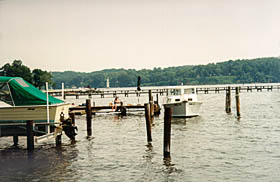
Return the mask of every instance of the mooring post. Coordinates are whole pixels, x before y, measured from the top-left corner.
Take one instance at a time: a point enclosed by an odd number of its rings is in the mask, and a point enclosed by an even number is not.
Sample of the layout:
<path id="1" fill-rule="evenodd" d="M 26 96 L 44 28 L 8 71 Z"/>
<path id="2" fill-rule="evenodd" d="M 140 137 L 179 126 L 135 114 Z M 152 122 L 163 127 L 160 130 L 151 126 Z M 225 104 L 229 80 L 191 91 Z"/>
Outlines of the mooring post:
<path id="1" fill-rule="evenodd" d="M 149 92 L 149 101 L 152 101 L 152 91 L 151 90 L 147 91 Z"/>
<path id="2" fill-rule="evenodd" d="M 148 143 L 152 142 L 151 127 L 151 123 L 150 108 L 150 104 L 148 103 L 146 103 L 144 104 L 145 108 L 145 113 L 146 123 L 147 137 L 147 141 Z"/>
<path id="3" fill-rule="evenodd" d="M 150 106 L 150 115 L 153 121 L 154 115 L 154 105 L 153 101 L 151 101 L 149 102 Z M 152 96 L 152 98 L 153 98 L 153 97 Z"/>
<path id="4" fill-rule="evenodd" d="M 122 116 L 126 116 L 127 114 L 127 108 L 123 106 L 123 102 L 119 103 L 121 104 L 120 108 L 121 114 Z"/>
<path id="5" fill-rule="evenodd" d="M 29 151 L 33 151 L 34 149 L 34 140 L 33 125 L 33 121 L 29 120 L 26 122 L 27 139 L 27 150 Z"/>
<path id="6" fill-rule="evenodd" d="M 159 96 L 160 95 L 156 94 L 156 103 L 158 106 L 159 102 Z"/>
<path id="7" fill-rule="evenodd" d="M 236 87 L 236 104 L 237 118 L 240 118 L 240 104 L 239 91 L 239 87 Z"/>
<path id="8" fill-rule="evenodd" d="M 14 146 L 17 146 L 18 144 L 18 135 L 16 134 L 14 134 L 13 137 Z"/>
<path id="9" fill-rule="evenodd" d="M 153 91 L 149 90 L 149 97 L 150 111 L 151 122 L 152 122 L 154 115 L 154 104 L 153 99 L 152 92 Z"/>
<path id="10" fill-rule="evenodd" d="M 226 113 L 231 113 L 231 87 L 229 86 L 226 91 Z"/>
<path id="11" fill-rule="evenodd" d="M 170 147 L 171 131 L 171 123 L 172 113 L 172 109 L 165 106 L 164 107 L 164 111 L 165 109 L 164 114 L 164 143 L 163 147 L 164 159 L 169 159 L 171 158 L 170 153 Z"/>
<path id="12" fill-rule="evenodd" d="M 91 102 L 91 100 L 90 99 L 86 99 L 86 112 L 87 128 L 87 135 L 90 136 L 92 135 L 92 127 L 91 129 L 92 122 L 91 124 L 92 117 Z"/>

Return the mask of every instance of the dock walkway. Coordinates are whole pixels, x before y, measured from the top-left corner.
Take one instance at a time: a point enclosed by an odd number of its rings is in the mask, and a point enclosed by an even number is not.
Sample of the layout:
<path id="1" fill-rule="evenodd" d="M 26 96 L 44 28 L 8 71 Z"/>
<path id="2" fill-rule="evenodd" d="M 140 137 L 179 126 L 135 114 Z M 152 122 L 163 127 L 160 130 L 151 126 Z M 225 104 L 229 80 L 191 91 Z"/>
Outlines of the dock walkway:
<path id="1" fill-rule="evenodd" d="M 149 90 L 151 90 L 153 94 L 165 95 L 174 94 L 173 90 L 176 89 L 180 88 L 181 86 L 160 86 L 158 87 L 142 87 L 142 91 L 138 91 L 137 92 L 136 87 L 126 88 L 104 88 L 92 89 L 88 88 L 72 89 L 65 89 L 64 92 L 64 98 L 68 97 L 69 96 L 75 96 L 78 100 L 79 96 L 87 96 L 90 98 L 93 96 L 100 96 L 102 99 L 106 96 L 110 96 L 114 97 L 118 95 L 119 96 L 129 97 L 129 95 L 131 96 L 135 96 L 140 97 L 138 96 L 149 94 Z M 214 93 L 225 92 L 229 85 L 234 91 L 235 87 L 239 87 L 241 91 L 245 91 L 249 92 L 256 91 L 260 92 L 258 91 L 268 90 L 266 91 L 279 90 L 280 88 L 280 83 L 262 83 L 257 84 L 242 84 L 220 85 L 210 85 L 188 86 L 182 86 L 184 87 L 195 87 L 198 94 L 199 93 L 206 94 L 210 93 Z M 62 92 L 63 93 L 61 89 L 57 89 L 53 90 L 49 90 L 49 94 L 53 96 L 62 96 Z"/>

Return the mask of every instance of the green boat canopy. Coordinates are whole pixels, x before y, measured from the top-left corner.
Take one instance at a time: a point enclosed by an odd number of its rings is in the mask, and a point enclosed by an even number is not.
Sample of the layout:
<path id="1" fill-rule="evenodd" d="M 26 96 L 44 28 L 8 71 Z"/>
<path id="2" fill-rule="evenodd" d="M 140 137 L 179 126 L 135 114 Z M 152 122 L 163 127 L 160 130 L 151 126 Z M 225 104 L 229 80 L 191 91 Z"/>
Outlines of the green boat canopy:
<path id="1" fill-rule="evenodd" d="M 1 101 L 13 106 L 17 106 L 36 105 L 46 105 L 47 103 L 47 95 L 20 77 L 8 77 L 0 76 L 0 101 Z M 48 97 L 49 100 L 49 105 L 62 103 L 65 102 L 59 99 L 58 99 L 51 96 Z"/>

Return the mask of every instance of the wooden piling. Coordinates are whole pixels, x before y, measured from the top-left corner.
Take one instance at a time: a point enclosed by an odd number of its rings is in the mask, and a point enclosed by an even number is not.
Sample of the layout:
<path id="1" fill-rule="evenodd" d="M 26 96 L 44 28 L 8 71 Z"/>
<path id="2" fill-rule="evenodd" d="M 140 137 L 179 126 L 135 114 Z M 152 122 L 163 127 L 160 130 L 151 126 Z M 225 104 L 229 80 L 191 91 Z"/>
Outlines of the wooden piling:
<path id="1" fill-rule="evenodd" d="M 26 122 L 27 139 L 27 150 L 29 151 L 33 151 L 34 149 L 34 138 L 33 125 L 33 121 L 29 120 Z"/>
<path id="2" fill-rule="evenodd" d="M 88 99 L 86 101 L 86 112 L 87 128 L 87 135 L 90 136 L 92 135 L 92 127 L 91 129 L 92 121 L 92 114 L 91 105 L 91 101 L 92 100 Z"/>
<path id="3" fill-rule="evenodd" d="M 147 137 L 147 141 L 148 143 L 152 142 L 151 127 L 151 123 L 150 108 L 150 104 L 146 103 L 144 104 L 145 108 L 145 112 L 146 124 Z"/>
<path id="4" fill-rule="evenodd" d="M 226 113 L 231 113 L 231 87 L 229 86 L 226 91 Z"/>
<path id="5" fill-rule="evenodd" d="M 14 146 L 17 146 L 18 144 L 18 135 L 16 134 L 14 134 L 13 137 Z"/>
<path id="6" fill-rule="evenodd" d="M 123 102 L 119 103 L 121 104 L 120 108 L 121 114 L 122 116 L 126 116 L 127 114 L 127 108 L 123 106 Z"/>
<path id="7" fill-rule="evenodd" d="M 150 108 L 150 112 L 151 122 L 153 120 L 154 114 L 154 104 L 153 99 L 152 92 L 153 91 L 149 90 L 149 100 Z"/>
<path id="8" fill-rule="evenodd" d="M 148 96 L 149 94 L 149 101 L 152 101 L 152 91 L 151 90 L 147 91 L 149 92 Z"/>
<path id="9" fill-rule="evenodd" d="M 170 147 L 171 131 L 171 125 L 172 113 L 172 109 L 165 106 L 164 107 L 164 111 L 165 109 L 164 114 L 164 143 L 163 147 L 164 159 L 169 159 L 171 158 L 170 153 Z"/>
<path id="10" fill-rule="evenodd" d="M 160 95 L 156 94 L 156 103 L 158 106 L 159 102 L 159 96 Z"/>
<path id="11" fill-rule="evenodd" d="M 240 118 L 240 104 L 239 91 L 239 87 L 236 87 L 235 92 L 236 90 L 236 105 L 237 117 Z"/>

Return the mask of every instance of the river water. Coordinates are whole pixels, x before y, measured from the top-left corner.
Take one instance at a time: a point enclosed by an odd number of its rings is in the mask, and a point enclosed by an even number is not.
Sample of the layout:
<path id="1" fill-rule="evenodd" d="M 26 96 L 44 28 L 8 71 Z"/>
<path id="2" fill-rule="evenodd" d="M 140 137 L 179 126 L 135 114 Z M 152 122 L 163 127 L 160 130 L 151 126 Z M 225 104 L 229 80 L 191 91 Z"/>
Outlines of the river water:
<path id="1" fill-rule="evenodd" d="M 76 116 L 76 123 L 79 129 L 75 144 L 71 143 L 65 134 L 62 139 L 64 144 L 57 149 L 53 140 L 36 144 L 34 153 L 28 153 L 26 149 L 26 138 L 20 138 L 18 149 L 12 146 L 12 137 L 6 137 L 0 138 L 0 181 L 111 181 L 122 181 L 126 182 L 135 181 L 242 181 L 280 181 L 280 175 L 279 171 L 280 165 L 280 92 L 276 91 L 270 92 L 263 92 L 244 92 L 240 93 L 241 107 L 241 119 L 237 121 L 234 96 L 232 102 L 232 114 L 224 113 L 225 93 L 200 95 L 204 102 L 201 108 L 201 115 L 195 118 L 185 119 L 172 119 L 171 152 L 171 161 L 166 163 L 163 159 L 163 110 L 160 116 L 155 118 L 152 130 L 153 146 L 147 146 L 146 137 L 145 117 L 143 112 L 129 114 L 124 117 L 111 114 L 98 114 L 93 117 L 93 136 L 88 139 L 86 135 L 86 116 Z M 127 103 L 143 103 L 149 101 L 147 96 L 122 98 Z M 107 105 L 114 98 L 102 98 L 94 98 L 96 105 Z M 78 104 L 84 102 L 86 98 L 75 99 L 70 97 L 68 101 Z M 160 104 L 164 98 L 160 96 Z"/>

